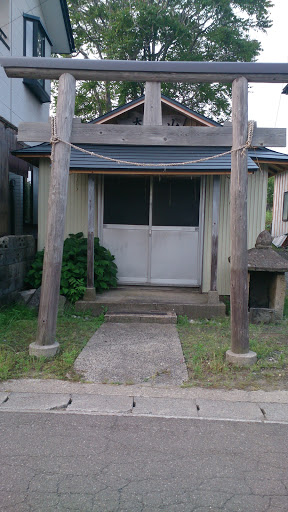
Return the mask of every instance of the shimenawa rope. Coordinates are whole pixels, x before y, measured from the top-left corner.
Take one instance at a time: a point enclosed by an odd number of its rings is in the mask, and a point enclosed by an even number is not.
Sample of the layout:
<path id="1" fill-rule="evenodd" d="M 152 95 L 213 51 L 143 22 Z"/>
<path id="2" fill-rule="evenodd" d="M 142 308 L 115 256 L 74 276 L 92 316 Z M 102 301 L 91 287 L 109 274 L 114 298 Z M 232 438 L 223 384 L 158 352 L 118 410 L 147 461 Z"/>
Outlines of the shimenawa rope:
<path id="1" fill-rule="evenodd" d="M 199 159 L 181 162 L 157 163 L 149 163 L 129 161 L 119 159 L 99 154 L 95 152 L 90 151 L 63 140 L 56 134 L 56 116 L 51 117 L 51 137 L 50 141 L 51 145 L 51 161 L 53 161 L 55 145 L 59 142 L 61 142 L 83 153 L 120 164 L 131 165 L 141 167 L 150 167 L 154 168 L 161 167 L 165 168 L 169 167 L 186 165 L 190 164 L 199 163 L 221 157 L 232 153 L 240 150 L 242 151 L 252 147 L 251 145 L 253 136 L 254 127 L 255 121 L 248 121 L 248 134 L 246 143 L 238 148 L 229 150 L 219 154 L 206 157 Z"/>

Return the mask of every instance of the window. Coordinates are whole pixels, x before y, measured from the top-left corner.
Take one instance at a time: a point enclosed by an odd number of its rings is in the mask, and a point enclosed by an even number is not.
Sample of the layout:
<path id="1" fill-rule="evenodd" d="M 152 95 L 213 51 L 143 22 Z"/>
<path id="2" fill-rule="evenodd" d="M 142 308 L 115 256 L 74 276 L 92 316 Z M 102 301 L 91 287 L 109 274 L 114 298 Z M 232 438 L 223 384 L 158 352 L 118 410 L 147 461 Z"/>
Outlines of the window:
<path id="1" fill-rule="evenodd" d="M 283 215 L 282 220 L 284 221 L 288 221 L 288 192 L 286 192 L 284 193 L 283 210 Z"/>
<path id="2" fill-rule="evenodd" d="M 23 50 L 24 56 L 31 57 L 44 57 L 47 52 L 47 46 L 52 44 L 47 33 L 40 20 L 40 18 L 24 14 L 24 46 Z M 50 102 L 50 97 L 45 89 L 45 81 L 42 79 L 28 79 L 24 78 L 23 82 L 38 98 L 41 103 Z"/>

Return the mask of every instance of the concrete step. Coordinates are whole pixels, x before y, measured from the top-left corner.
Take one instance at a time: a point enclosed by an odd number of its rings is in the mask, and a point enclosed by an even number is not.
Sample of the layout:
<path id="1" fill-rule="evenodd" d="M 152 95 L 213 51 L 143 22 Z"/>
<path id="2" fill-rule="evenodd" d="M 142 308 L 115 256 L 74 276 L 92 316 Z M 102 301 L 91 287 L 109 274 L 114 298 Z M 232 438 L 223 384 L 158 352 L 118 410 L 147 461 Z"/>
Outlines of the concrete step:
<path id="1" fill-rule="evenodd" d="M 146 323 L 169 324 L 176 324 L 177 320 L 177 314 L 173 311 L 164 312 L 154 311 L 144 313 L 142 312 L 127 312 L 109 313 L 111 312 L 105 314 L 105 322 L 124 323 Z"/>
<path id="2" fill-rule="evenodd" d="M 86 311 L 95 316 L 99 315 L 106 311 L 110 314 L 118 314 L 124 312 L 134 314 L 149 314 L 151 311 L 156 312 L 161 315 L 175 310 L 176 315 L 186 315 L 190 318 L 196 319 L 201 318 L 225 317 L 225 307 L 224 303 L 220 302 L 217 304 L 208 304 L 204 297 L 198 297 L 202 301 L 198 303 L 196 301 L 192 303 L 162 302 L 133 302 L 129 302 L 124 300 L 120 302 L 109 302 L 100 296 L 99 296 L 96 301 L 77 301 L 75 305 L 76 311 Z"/>

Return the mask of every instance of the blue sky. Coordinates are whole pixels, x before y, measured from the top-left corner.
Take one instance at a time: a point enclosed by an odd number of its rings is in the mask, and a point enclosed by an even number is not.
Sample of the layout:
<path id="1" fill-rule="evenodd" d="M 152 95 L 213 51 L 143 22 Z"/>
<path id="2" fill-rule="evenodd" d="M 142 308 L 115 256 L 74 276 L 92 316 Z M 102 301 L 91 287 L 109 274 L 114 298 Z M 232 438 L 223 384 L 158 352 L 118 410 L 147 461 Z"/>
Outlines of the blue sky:
<path id="1" fill-rule="evenodd" d="M 288 133 L 288 95 L 280 94 L 285 84 L 260 84 L 250 84 L 249 99 L 249 120 L 256 120 L 258 126 L 267 127 L 282 127 L 286 128 Z M 288 0 L 274 0 L 274 6 L 271 10 L 271 17 L 273 20 L 273 25 L 267 32 L 267 34 L 256 33 L 255 37 L 261 41 L 263 51 L 257 61 L 266 62 L 283 62 L 288 63 L 287 23 L 288 17 Z M 285 148 L 272 148 L 288 154 L 288 144 Z"/>

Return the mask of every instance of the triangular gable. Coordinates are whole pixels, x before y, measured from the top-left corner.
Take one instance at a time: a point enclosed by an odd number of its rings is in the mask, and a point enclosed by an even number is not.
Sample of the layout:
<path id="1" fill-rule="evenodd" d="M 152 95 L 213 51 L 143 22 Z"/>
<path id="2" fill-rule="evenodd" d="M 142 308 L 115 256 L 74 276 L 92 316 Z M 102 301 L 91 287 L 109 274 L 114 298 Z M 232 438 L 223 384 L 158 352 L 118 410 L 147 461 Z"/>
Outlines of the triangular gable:
<path id="1" fill-rule="evenodd" d="M 220 126 L 218 123 L 194 111 L 174 100 L 163 95 L 161 95 L 163 122 L 164 125 L 199 126 Z M 93 120 L 91 123 L 96 124 L 135 124 L 133 125 L 142 124 L 143 118 L 145 96 L 143 94 L 141 97 L 113 110 L 108 113 Z"/>

